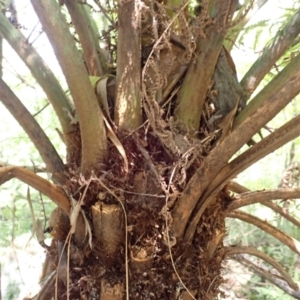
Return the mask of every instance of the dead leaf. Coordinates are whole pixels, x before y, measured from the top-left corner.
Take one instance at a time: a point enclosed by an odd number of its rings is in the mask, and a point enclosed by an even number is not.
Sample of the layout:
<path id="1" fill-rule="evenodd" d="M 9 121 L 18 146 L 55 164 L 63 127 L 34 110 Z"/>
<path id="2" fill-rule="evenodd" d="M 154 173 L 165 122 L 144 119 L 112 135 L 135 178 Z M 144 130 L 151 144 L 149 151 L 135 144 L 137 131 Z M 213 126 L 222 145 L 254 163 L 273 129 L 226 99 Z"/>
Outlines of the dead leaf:
<path id="1" fill-rule="evenodd" d="M 103 116 L 104 121 L 107 128 L 107 135 L 108 137 L 115 146 L 119 152 L 122 157 L 124 161 L 124 169 L 126 173 L 128 173 L 129 167 L 127 158 L 125 150 L 123 146 L 115 134 L 112 128 L 107 119 Z"/>

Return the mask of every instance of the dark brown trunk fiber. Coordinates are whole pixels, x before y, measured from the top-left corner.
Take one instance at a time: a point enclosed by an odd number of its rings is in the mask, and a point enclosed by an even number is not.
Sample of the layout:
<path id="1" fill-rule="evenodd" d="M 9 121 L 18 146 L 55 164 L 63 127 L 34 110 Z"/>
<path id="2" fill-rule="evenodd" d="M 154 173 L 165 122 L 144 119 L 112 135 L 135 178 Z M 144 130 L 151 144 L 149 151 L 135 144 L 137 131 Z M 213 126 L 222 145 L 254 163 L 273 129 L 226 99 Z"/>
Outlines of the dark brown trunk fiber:
<path id="1" fill-rule="evenodd" d="M 170 214 L 175 195 L 184 187 L 185 183 L 176 167 L 176 162 L 150 133 L 147 138 L 141 130 L 138 137 L 127 136 L 123 141 L 131 168 L 128 175 L 122 169 L 122 161 L 115 149 L 111 148 L 109 165 L 115 167 L 92 177 L 87 194 L 85 195 L 83 208 L 93 232 L 92 249 L 89 244 L 87 235 L 84 241 L 73 238 L 64 246 L 70 227 L 65 214 L 59 210 L 54 211 L 50 219 L 50 227 L 54 240 L 48 251 L 48 258 L 53 266 L 44 274 L 45 279 L 53 270 L 57 269 L 58 283 L 58 299 L 67 299 L 66 285 L 69 280 L 69 299 L 117 299 L 124 299 L 126 288 L 129 288 L 130 299 L 177 299 L 181 294 L 184 299 L 192 299 L 186 289 L 197 299 L 210 299 L 217 296 L 222 279 L 220 272 L 225 253 L 221 243 L 225 233 L 225 217 L 224 210 L 230 199 L 227 191 L 223 190 L 202 216 L 192 241 L 177 240 L 171 229 L 172 218 Z M 65 188 L 78 201 L 88 183 L 80 175 L 75 175 Z M 186 172 L 186 182 L 193 173 L 193 165 Z M 52 292 L 47 291 L 47 297 L 55 293 L 55 285 L 51 285 Z M 126 276 L 128 276 L 130 286 L 126 287 Z M 128 275 L 125 267 L 128 261 Z M 59 263 L 59 258 L 58 253 L 62 256 Z M 165 181 L 170 178 L 170 182 Z"/>

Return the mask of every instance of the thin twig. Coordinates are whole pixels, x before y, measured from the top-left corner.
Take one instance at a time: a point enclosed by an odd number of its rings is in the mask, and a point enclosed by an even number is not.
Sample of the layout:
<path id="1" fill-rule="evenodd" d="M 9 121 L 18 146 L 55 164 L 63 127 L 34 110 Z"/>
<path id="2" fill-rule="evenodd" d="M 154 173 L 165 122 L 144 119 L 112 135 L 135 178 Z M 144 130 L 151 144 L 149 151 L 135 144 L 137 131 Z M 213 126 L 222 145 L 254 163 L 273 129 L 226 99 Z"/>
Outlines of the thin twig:
<path id="1" fill-rule="evenodd" d="M 47 102 L 43 107 L 34 114 L 33 113 L 33 117 L 35 117 L 39 114 L 50 105 L 50 102 Z"/>

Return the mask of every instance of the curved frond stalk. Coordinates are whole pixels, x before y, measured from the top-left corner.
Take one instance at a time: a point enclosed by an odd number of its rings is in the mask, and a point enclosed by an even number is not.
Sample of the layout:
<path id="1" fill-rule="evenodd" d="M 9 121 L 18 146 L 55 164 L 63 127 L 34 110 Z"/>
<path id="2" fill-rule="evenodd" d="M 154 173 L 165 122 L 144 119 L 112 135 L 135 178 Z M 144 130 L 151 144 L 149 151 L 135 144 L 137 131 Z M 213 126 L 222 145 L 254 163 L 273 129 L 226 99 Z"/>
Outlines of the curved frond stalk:
<path id="1" fill-rule="evenodd" d="M 0 182 L 3 183 L 15 177 L 34 188 L 42 193 L 48 197 L 62 209 L 66 213 L 69 215 L 70 211 L 70 205 L 68 197 L 62 189 L 43 178 L 37 175 L 33 172 L 24 168 L 15 166 L 7 166 L 3 167 L 0 167 Z"/>
<path id="2" fill-rule="evenodd" d="M 268 207 L 273 210 L 277 213 L 279 214 L 287 220 L 299 228 L 300 228 L 300 221 L 299 221 L 292 216 L 283 209 L 283 208 L 276 204 L 271 201 L 262 201 L 261 204 Z"/>
<path id="3" fill-rule="evenodd" d="M 129 1 L 119 0 L 118 15 L 118 31 L 117 54 L 117 62 L 116 89 L 115 120 L 116 124 L 123 129 L 130 130 L 134 130 L 140 126 L 142 122 L 141 99 L 141 39 L 140 35 L 141 31 L 141 10 L 139 1 L 135 0 Z"/>
<path id="4" fill-rule="evenodd" d="M 209 187 L 206 192 L 206 196 L 214 194 L 219 188 L 225 185 L 228 181 L 236 176 L 243 171 L 256 162 L 284 145 L 294 139 L 300 135 L 300 115 L 299 115 L 290 121 L 253 146 L 233 160 L 225 167 L 219 172 L 211 183 Z"/>
<path id="5" fill-rule="evenodd" d="M 191 221 L 189 239 L 193 234 L 194 230 L 202 214 L 206 208 L 214 199 L 214 195 L 231 179 L 255 162 L 297 137 L 300 133 L 300 115 L 294 118 L 264 139 L 239 156 L 227 165 L 228 161 L 252 136 L 256 132 L 263 126 L 281 110 L 283 103 L 287 103 L 299 93 L 300 89 L 300 71 L 283 88 L 274 95 L 266 100 L 260 108 L 248 118 L 239 126 L 226 138 L 206 157 L 201 166 L 192 177 L 175 205 L 173 212 L 174 225 L 173 229 L 178 237 L 183 237 L 189 219 L 193 212 L 195 213 L 194 221 Z"/>
<path id="6" fill-rule="evenodd" d="M 28 68 L 45 93 L 49 101 L 52 105 L 62 127 L 67 148 L 67 150 L 73 151 L 74 147 L 78 147 L 73 144 L 73 134 L 75 131 L 74 125 L 70 124 L 70 118 L 67 113 L 72 114 L 73 108 L 57 80 L 52 72 L 37 52 L 28 42 L 21 32 L 14 27 L 2 13 L 0 15 L 0 35 L 5 39 L 21 58 Z"/>
<path id="7" fill-rule="evenodd" d="M 259 191 L 250 192 L 252 191 L 250 191 L 234 197 L 234 201 L 227 207 L 228 211 L 230 211 L 246 206 L 256 203 L 261 203 L 267 206 L 266 202 L 271 200 L 282 199 L 291 199 L 300 198 L 300 188 L 279 188 L 279 189 Z"/>
<path id="8" fill-rule="evenodd" d="M 101 60 L 101 50 L 99 46 L 97 27 L 94 20 L 90 15 L 90 10 L 88 6 L 84 4 L 71 0 L 66 0 L 68 1 L 64 1 L 72 20 L 72 22 L 79 37 L 80 42 L 82 47 L 85 60 L 90 75 L 95 76 L 102 76 L 106 73 L 107 65 L 103 56 Z"/>
<path id="9" fill-rule="evenodd" d="M 294 16 L 286 25 L 285 27 L 278 31 L 277 35 L 273 38 L 273 42 L 267 47 L 266 47 L 261 55 L 252 66 L 245 75 L 241 81 L 241 85 L 244 90 L 244 100 L 247 100 L 251 95 L 265 76 L 271 69 L 274 64 L 293 43 L 299 34 L 300 32 L 300 8 Z"/>
<path id="10" fill-rule="evenodd" d="M 65 76 L 76 108 L 76 112 L 78 116 L 80 127 L 82 146 L 82 152 L 81 169 L 83 173 L 89 173 L 91 170 L 96 169 L 99 164 L 104 158 L 106 154 L 107 145 L 105 129 L 102 112 L 99 107 L 97 99 L 89 79 L 87 71 L 81 58 L 65 20 L 56 1 L 40 0 L 31 0 L 33 7 L 41 22 L 51 44 Z"/>
<path id="11" fill-rule="evenodd" d="M 295 76 L 299 73 L 300 65 L 300 53 L 294 58 L 293 58 L 289 64 L 274 78 L 256 95 L 235 119 L 233 127 L 235 128 L 255 112 L 268 98 L 272 97 L 278 92 Z M 285 107 L 287 103 L 282 101 L 281 109 Z"/>
<path id="12" fill-rule="evenodd" d="M 239 246 L 237 247 L 227 247 L 226 252 L 227 257 L 237 259 L 233 257 L 238 255 L 245 254 L 246 254 L 258 257 L 271 265 L 281 274 L 283 278 L 289 285 L 292 289 L 297 290 L 298 290 L 298 285 L 294 282 L 290 276 L 276 260 L 262 252 L 252 247 Z"/>
<path id="13" fill-rule="evenodd" d="M 62 174 L 64 170 L 64 166 L 63 162 L 58 154 L 56 150 L 43 130 L 34 118 L 29 112 L 19 99 L 11 90 L 0 77 L 0 100 L 10 112 L 19 123 L 24 130 L 27 134 L 37 149 L 46 165 L 47 171 L 53 174 L 54 178 L 56 172 Z"/>
<path id="14" fill-rule="evenodd" d="M 267 280 L 281 289 L 286 293 L 296 298 L 296 299 L 300 299 L 300 291 L 299 289 L 295 290 L 293 289 L 288 285 L 287 280 L 275 274 L 273 274 L 265 267 L 261 264 L 257 264 L 247 259 L 241 255 L 237 255 L 234 259 L 235 260 L 243 265 L 247 267 L 256 273 L 261 277 Z"/>
<path id="15" fill-rule="evenodd" d="M 227 185 L 227 189 L 237 194 L 241 194 L 251 192 L 251 190 L 243 186 L 236 182 L 232 181 L 230 181 Z"/>
<path id="16" fill-rule="evenodd" d="M 46 173 L 46 171 L 45 167 L 38 165 L 30 165 L 32 166 L 26 165 L 22 165 L 24 166 L 20 166 L 23 168 L 33 172 L 36 174 L 39 173 Z M 0 167 L 9 167 L 10 165 L 6 163 L 4 163 L 0 161 Z M 0 181 L 0 186 L 3 182 Z"/>
<path id="17" fill-rule="evenodd" d="M 265 221 L 263 221 L 260 219 L 250 214 L 240 211 L 235 210 L 237 211 L 232 211 L 227 213 L 225 217 L 238 219 L 253 225 L 259 228 L 272 236 L 287 246 L 293 251 L 298 254 L 300 254 L 300 242 L 293 238 L 288 235 L 274 226 Z"/>
<path id="18" fill-rule="evenodd" d="M 247 9 L 248 5 L 252 5 L 246 15 L 237 25 L 230 29 L 225 39 L 224 44 L 224 45 L 229 52 L 231 51 L 234 46 L 239 35 L 249 21 L 259 10 L 268 0 L 249 0 L 243 3 L 245 4 L 243 5 L 244 9 L 240 9 L 235 18 L 232 23 L 234 23 L 242 17 L 246 8 Z M 253 4 L 250 3 L 253 2 Z"/>

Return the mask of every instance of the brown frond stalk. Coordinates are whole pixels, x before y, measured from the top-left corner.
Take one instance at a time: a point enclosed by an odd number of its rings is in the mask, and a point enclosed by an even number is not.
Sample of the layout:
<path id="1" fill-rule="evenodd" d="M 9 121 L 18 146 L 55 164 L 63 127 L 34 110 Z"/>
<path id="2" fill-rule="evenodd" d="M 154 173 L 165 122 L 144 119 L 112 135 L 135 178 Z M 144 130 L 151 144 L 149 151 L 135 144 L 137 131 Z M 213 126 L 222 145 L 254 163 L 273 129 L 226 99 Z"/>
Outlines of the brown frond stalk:
<path id="1" fill-rule="evenodd" d="M 33 172 L 24 168 L 19 167 L 15 166 L 6 166 L 4 167 L 0 167 L 0 182 L 3 183 L 15 177 L 39 191 L 48 197 L 69 215 L 70 209 L 70 205 L 69 200 L 64 191 L 60 188 L 53 184 L 47 180 L 37 175 Z"/>
<path id="2" fill-rule="evenodd" d="M 280 189 L 269 190 L 250 192 L 244 193 L 235 197 L 233 202 L 228 206 L 228 211 L 232 211 L 241 207 L 249 205 L 256 203 L 261 203 L 268 206 L 266 203 L 271 200 L 282 199 L 291 199 L 300 198 L 300 188 L 278 188 Z"/>
<path id="3" fill-rule="evenodd" d="M 261 277 L 267 280 L 281 289 L 288 294 L 296 298 L 296 299 L 300 299 L 300 290 L 295 290 L 291 288 L 288 284 L 286 280 L 280 276 L 272 273 L 265 267 L 261 264 L 258 265 L 258 264 L 251 261 L 251 260 L 247 259 L 241 255 L 238 255 L 233 259 L 252 270 L 256 273 Z"/>
<path id="4" fill-rule="evenodd" d="M 245 193 L 250 192 L 250 189 L 247 188 L 243 186 L 236 182 L 232 181 L 230 181 L 227 185 L 227 189 L 237 194 L 241 194 Z"/>
<path id="5" fill-rule="evenodd" d="M 300 243 L 296 240 L 283 232 L 269 223 L 247 213 L 240 211 L 232 211 L 226 214 L 226 216 L 230 218 L 235 218 L 243 221 L 253 225 L 259 228 L 267 233 L 271 235 L 278 240 L 295 252 L 295 253 L 300 254 Z"/>
<path id="6" fill-rule="evenodd" d="M 237 247 L 227 247 L 226 252 L 227 257 L 233 258 L 236 259 L 235 256 L 243 254 L 247 254 L 258 257 L 271 265 L 281 274 L 283 278 L 289 285 L 292 289 L 297 290 L 298 290 L 298 285 L 294 282 L 290 276 L 277 261 L 272 258 L 264 253 L 252 247 L 239 246 Z"/>
<path id="7" fill-rule="evenodd" d="M 300 89 L 300 71 L 298 74 L 290 81 L 275 95 L 266 101 L 261 107 L 239 126 L 226 138 L 219 144 L 212 151 L 206 158 L 201 166 L 190 180 L 175 206 L 173 211 L 174 225 L 173 229 L 178 237 L 183 237 L 189 219 L 194 210 L 196 211 L 192 227 L 189 232 L 193 231 L 203 212 L 210 203 L 214 200 L 214 196 L 226 183 L 255 162 L 297 137 L 300 133 L 300 115 L 294 118 L 232 161 L 226 166 L 227 162 L 236 151 L 251 138 L 253 134 L 259 130 L 268 120 L 272 115 L 276 115 L 282 108 L 283 101 L 287 103 L 299 93 Z M 275 101 L 271 104 L 266 102 L 270 101 Z"/>
<path id="8" fill-rule="evenodd" d="M 218 189 L 226 184 L 229 180 L 233 178 L 246 169 L 251 165 L 274 151 L 300 135 L 300 115 L 297 116 L 272 133 L 268 136 L 233 160 L 225 167 L 219 172 L 212 182 L 210 186 L 206 191 L 206 195 L 211 195 L 217 192 Z"/>
<path id="9" fill-rule="evenodd" d="M 279 214 L 293 224 L 299 228 L 300 228 L 300 221 L 299 221 L 292 216 L 288 213 L 281 207 L 275 203 L 274 203 L 271 201 L 262 201 L 261 204 L 268 207 L 274 211 Z"/>

